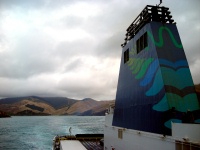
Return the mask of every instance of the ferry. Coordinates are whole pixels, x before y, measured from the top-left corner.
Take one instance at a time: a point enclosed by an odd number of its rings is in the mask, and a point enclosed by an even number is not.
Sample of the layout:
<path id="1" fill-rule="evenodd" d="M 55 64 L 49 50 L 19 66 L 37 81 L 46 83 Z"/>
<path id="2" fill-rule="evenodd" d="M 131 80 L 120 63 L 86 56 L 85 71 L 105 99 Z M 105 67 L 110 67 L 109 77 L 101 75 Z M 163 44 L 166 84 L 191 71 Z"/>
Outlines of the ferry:
<path id="1" fill-rule="evenodd" d="M 106 114 L 104 131 L 104 135 L 79 135 L 63 137 L 59 136 L 55 137 L 53 147 L 55 149 L 67 150 L 72 149 L 80 150 L 85 149 L 124 150 L 200 150 L 200 103 L 196 94 L 192 77 L 181 41 L 176 24 L 168 8 L 160 5 L 153 6 L 148 4 L 130 25 L 126 31 L 124 42 L 121 46 L 122 48 L 121 61 L 117 89 L 115 105 L 110 106 Z M 86 146 L 91 144 L 95 147 Z"/>

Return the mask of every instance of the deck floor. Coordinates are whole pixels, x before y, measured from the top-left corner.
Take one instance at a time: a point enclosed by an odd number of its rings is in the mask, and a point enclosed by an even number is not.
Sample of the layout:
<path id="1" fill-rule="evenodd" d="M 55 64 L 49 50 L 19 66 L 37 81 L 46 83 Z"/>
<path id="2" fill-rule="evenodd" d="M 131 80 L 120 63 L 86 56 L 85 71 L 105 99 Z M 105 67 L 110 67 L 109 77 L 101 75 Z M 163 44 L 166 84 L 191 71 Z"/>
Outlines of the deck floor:
<path id="1" fill-rule="evenodd" d="M 82 140 L 84 141 L 80 141 L 85 147 L 87 150 L 103 150 L 103 146 L 101 146 L 99 142 L 93 141 L 88 141 Z"/>
<path id="2" fill-rule="evenodd" d="M 56 145 L 57 141 L 59 144 L 58 148 L 59 150 L 62 149 L 67 149 L 69 148 L 70 144 L 71 144 L 71 145 L 77 141 L 78 142 L 79 140 L 79 144 L 83 147 L 82 148 L 89 150 L 103 150 L 104 148 L 104 146 L 102 146 L 103 142 L 104 141 L 100 141 L 103 139 L 103 134 L 76 134 L 75 136 L 73 135 L 59 136 L 55 137 L 53 141 L 54 141 L 54 150 L 56 149 Z M 69 141 L 67 142 L 61 142 L 63 141 Z M 68 147 L 68 148 L 64 148 L 64 147 Z M 74 142 L 69 142 L 72 141 Z M 76 146 L 71 146 L 74 147 Z"/>

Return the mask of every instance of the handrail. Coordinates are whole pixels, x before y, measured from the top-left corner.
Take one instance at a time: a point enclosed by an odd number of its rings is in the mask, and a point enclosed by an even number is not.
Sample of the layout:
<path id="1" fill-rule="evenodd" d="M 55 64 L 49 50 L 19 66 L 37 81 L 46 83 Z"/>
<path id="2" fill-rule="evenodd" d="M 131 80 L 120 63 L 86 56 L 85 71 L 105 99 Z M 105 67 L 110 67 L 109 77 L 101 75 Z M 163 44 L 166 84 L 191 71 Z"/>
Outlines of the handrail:
<path id="1" fill-rule="evenodd" d="M 169 8 L 156 6 L 148 5 L 142 10 L 142 11 L 131 24 L 126 30 L 128 32 L 124 35 L 126 36 L 124 40 L 126 41 L 122 44 L 120 45 L 123 47 L 140 31 L 140 29 L 148 23 L 152 21 L 160 22 L 164 24 L 164 23 L 168 23 L 173 24 L 175 23 L 173 19 L 172 20 L 172 15 L 170 15 L 171 11 L 170 13 Z"/>

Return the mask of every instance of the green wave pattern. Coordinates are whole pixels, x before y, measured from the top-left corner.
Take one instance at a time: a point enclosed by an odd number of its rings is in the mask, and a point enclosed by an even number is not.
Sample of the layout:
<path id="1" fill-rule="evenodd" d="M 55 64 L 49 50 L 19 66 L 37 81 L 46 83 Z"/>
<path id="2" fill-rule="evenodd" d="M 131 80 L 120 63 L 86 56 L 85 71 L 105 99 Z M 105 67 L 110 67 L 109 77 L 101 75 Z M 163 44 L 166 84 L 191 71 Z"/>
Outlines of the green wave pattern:
<path id="1" fill-rule="evenodd" d="M 137 79 L 141 79 L 144 75 L 150 64 L 155 59 L 151 58 L 146 59 L 142 58 L 130 58 L 130 61 L 129 59 L 128 65 L 130 69 L 132 72 L 132 74 L 136 74 L 135 78 Z M 170 29 L 166 27 L 162 26 L 161 26 L 158 31 L 159 37 L 159 41 L 155 41 L 155 40 L 151 32 L 149 31 L 147 31 L 148 36 L 149 36 L 152 41 L 157 47 L 162 47 L 164 43 L 163 36 L 163 31 L 166 30 L 170 36 L 171 39 L 174 45 L 178 48 L 182 48 L 182 44 L 181 43 L 179 44 L 174 37 L 174 36 Z M 134 56 L 136 53 L 132 47 L 132 50 L 130 51 L 130 55 Z M 149 46 L 148 46 L 143 50 L 147 51 L 149 50 Z"/>
<path id="2" fill-rule="evenodd" d="M 154 58 L 130 58 L 127 64 L 129 67 L 129 68 L 132 72 L 132 74 L 135 74 L 135 78 L 138 79 L 140 79 L 145 75 L 146 71 L 151 63 L 153 62 Z M 133 48 L 130 52 L 132 54 L 134 54 L 135 53 Z M 145 48 L 147 49 L 150 47 Z"/>
<path id="3" fill-rule="evenodd" d="M 134 58 L 130 58 L 127 64 L 130 68 L 134 63 L 136 59 Z"/>
<path id="4" fill-rule="evenodd" d="M 133 74 L 137 74 L 139 72 L 142 65 L 145 60 L 146 59 L 142 59 L 138 58 L 137 61 L 137 62 L 134 68 L 132 67 L 133 68 L 132 72 Z"/>
<path id="5" fill-rule="evenodd" d="M 200 108 L 198 104 L 198 101 L 196 100 L 197 98 L 195 94 L 189 94 L 183 97 L 181 97 L 178 95 L 171 93 L 166 93 L 166 94 L 163 98 L 163 99 L 153 106 L 153 108 L 154 110 L 163 112 L 168 110 L 172 108 L 173 107 L 177 108 L 175 109 L 181 112 L 187 112 L 188 108 L 190 111 L 199 110 Z"/>
<path id="6" fill-rule="evenodd" d="M 176 71 L 170 68 L 162 67 L 161 68 L 162 75 L 166 86 L 167 85 L 173 86 L 179 89 L 182 89 L 189 86 L 193 86 L 193 82 L 191 76 L 191 75 L 188 68 L 181 68 L 177 70 Z M 188 80 L 185 80 L 186 79 Z"/>
<path id="7" fill-rule="evenodd" d="M 149 65 L 151 64 L 154 59 L 152 58 L 147 59 L 144 63 L 143 63 L 141 68 L 138 74 L 137 74 L 135 78 L 138 79 L 142 78 L 145 74 L 147 69 L 148 69 Z"/>
<path id="8" fill-rule="evenodd" d="M 136 50 L 135 52 L 133 47 L 131 51 L 130 50 L 130 55 L 134 56 L 136 54 Z"/>
<path id="9" fill-rule="evenodd" d="M 174 36 L 170 29 L 166 27 L 162 26 L 160 27 L 158 33 L 159 31 L 158 35 L 159 33 L 159 41 L 158 42 L 156 41 L 155 40 L 151 32 L 147 31 L 147 33 L 148 35 L 157 47 L 162 47 L 164 43 L 163 36 L 162 37 L 163 31 L 164 30 L 166 30 L 168 32 L 173 43 L 177 48 L 182 48 L 182 44 L 181 43 L 179 44 L 174 37 Z"/>
<path id="10" fill-rule="evenodd" d="M 142 59 L 144 58 L 131 58 L 129 61 L 128 65 L 130 70 L 132 71 L 132 74 L 135 74 L 135 78 L 138 79 L 140 79 L 145 75 L 146 71 L 151 63 L 153 62 L 154 58 Z"/>

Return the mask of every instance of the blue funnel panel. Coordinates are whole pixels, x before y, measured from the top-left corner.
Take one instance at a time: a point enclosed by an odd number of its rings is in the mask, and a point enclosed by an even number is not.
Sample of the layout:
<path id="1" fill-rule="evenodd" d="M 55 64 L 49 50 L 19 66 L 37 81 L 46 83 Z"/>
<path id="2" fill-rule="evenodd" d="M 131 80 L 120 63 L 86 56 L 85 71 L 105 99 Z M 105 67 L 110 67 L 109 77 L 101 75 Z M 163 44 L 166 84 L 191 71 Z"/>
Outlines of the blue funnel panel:
<path id="1" fill-rule="evenodd" d="M 122 53 L 120 69 L 116 98 L 113 126 L 117 126 L 125 128 L 145 131 L 155 133 L 171 135 L 171 129 L 170 122 L 187 122 L 194 123 L 200 119 L 200 106 L 195 91 L 188 64 L 177 29 L 175 24 L 164 24 L 157 22 L 150 22 L 143 27 L 123 48 Z"/>

